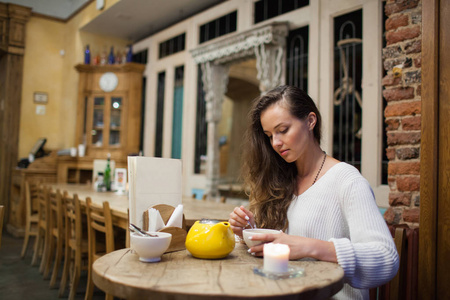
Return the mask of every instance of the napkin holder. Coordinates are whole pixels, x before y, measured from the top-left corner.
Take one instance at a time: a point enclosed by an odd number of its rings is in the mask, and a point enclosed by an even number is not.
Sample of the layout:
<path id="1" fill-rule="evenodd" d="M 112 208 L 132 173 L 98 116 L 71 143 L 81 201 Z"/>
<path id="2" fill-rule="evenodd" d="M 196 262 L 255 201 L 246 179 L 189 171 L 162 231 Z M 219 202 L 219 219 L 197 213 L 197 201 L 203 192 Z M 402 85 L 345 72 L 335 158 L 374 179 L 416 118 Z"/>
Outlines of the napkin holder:
<path id="1" fill-rule="evenodd" d="M 185 243 L 187 234 L 185 218 L 183 213 L 182 228 L 176 227 L 166 227 L 158 231 L 160 232 L 164 232 L 172 234 L 172 239 L 169 247 L 165 253 L 179 251 L 185 249 Z M 174 207 L 169 205 L 163 204 L 153 206 L 148 208 L 153 208 L 159 211 L 162 218 L 166 225 L 175 209 Z M 147 232 L 149 227 L 148 218 L 148 209 L 143 212 L 143 229 Z"/>

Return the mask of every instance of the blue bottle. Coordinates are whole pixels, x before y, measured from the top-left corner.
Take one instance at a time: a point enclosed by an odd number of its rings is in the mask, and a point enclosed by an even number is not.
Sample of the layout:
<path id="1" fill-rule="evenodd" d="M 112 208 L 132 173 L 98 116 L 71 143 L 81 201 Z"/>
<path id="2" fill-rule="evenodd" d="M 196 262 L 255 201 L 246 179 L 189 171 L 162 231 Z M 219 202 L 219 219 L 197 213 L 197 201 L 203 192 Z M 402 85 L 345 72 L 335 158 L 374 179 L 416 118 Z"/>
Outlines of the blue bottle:
<path id="1" fill-rule="evenodd" d="M 114 64 L 115 62 L 114 52 L 114 48 L 112 46 L 108 57 L 108 64 Z"/>
<path id="2" fill-rule="evenodd" d="M 89 45 L 87 45 L 85 50 L 84 57 L 84 63 L 86 64 L 90 64 L 90 52 Z"/>
<path id="3" fill-rule="evenodd" d="M 130 45 L 129 44 L 128 49 L 126 56 L 126 62 L 132 62 L 133 53 L 132 52 L 132 45 Z"/>

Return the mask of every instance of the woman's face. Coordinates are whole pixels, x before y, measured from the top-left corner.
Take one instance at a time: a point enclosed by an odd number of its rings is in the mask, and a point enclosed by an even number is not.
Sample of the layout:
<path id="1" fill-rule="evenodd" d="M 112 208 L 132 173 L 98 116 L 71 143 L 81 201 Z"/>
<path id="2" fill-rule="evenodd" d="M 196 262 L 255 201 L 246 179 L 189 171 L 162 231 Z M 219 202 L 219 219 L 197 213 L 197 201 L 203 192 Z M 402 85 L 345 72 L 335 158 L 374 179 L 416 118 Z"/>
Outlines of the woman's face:
<path id="1" fill-rule="evenodd" d="M 308 148 L 314 144 L 313 129 L 316 121 L 316 117 L 314 113 L 310 113 L 307 118 L 301 120 L 291 114 L 288 109 L 281 105 L 278 102 L 270 106 L 261 113 L 260 121 L 264 132 L 269 138 L 273 149 L 288 163 L 294 162 L 305 154 Z"/>

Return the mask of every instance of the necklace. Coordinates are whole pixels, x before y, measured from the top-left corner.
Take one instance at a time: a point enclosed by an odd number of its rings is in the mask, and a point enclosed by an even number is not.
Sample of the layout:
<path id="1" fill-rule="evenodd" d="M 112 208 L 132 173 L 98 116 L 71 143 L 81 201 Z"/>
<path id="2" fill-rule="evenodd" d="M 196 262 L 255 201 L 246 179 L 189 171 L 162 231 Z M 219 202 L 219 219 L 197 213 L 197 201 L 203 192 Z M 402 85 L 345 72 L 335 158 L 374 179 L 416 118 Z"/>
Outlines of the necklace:
<path id="1" fill-rule="evenodd" d="M 318 177 L 322 169 L 327 156 L 325 151 L 323 151 L 324 155 L 324 157 L 318 172 L 315 178 L 313 183 L 311 184 L 314 185 L 317 180 Z"/>

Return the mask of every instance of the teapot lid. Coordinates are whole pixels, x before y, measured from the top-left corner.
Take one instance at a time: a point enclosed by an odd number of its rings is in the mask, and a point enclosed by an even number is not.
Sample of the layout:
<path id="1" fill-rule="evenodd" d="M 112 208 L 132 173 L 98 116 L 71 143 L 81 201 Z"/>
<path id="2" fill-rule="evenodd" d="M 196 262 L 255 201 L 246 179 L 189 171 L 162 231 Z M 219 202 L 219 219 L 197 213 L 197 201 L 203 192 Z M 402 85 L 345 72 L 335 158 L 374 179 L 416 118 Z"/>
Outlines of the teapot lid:
<path id="1" fill-rule="evenodd" d="M 198 222 L 201 224 L 215 224 L 220 223 L 220 221 L 216 219 L 209 219 L 203 218 Z"/>

